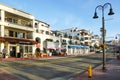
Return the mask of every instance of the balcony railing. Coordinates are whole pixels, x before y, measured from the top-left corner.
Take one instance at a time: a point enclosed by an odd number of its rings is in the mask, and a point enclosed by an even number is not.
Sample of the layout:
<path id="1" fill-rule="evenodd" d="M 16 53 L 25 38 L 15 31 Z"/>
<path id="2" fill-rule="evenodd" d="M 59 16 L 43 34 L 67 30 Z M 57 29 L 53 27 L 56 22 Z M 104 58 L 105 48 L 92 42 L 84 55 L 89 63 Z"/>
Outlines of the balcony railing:
<path id="1" fill-rule="evenodd" d="M 27 21 L 19 19 L 12 18 L 8 17 L 7 18 L 6 16 L 5 21 L 10 23 L 19 25 L 23 26 L 32 27 L 32 21 Z"/>

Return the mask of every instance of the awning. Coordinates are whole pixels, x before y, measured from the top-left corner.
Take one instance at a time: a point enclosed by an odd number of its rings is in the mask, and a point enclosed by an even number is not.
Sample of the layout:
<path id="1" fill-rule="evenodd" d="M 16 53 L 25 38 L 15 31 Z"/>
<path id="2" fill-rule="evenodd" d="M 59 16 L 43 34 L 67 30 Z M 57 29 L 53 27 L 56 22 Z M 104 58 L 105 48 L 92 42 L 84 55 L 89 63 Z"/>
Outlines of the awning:
<path id="1" fill-rule="evenodd" d="M 1 37 L 0 38 L 0 42 L 5 42 L 5 39 Z"/>
<path id="2" fill-rule="evenodd" d="M 27 39 L 20 39 L 16 38 L 4 37 L 3 39 L 6 41 L 4 42 L 15 43 L 28 44 L 36 44 L 37 42 L 33 40 Z"/>
<path id="3" fill-rule="evenodd" d="M 86 49 L 84 48 L 88 49 L 89 47 L 90 46 L 85 46 L 73 45 L 69 45 L 68 48 L 73 48 L 73 49 L 77 48 L 78 49 L 83 48 Z"/>

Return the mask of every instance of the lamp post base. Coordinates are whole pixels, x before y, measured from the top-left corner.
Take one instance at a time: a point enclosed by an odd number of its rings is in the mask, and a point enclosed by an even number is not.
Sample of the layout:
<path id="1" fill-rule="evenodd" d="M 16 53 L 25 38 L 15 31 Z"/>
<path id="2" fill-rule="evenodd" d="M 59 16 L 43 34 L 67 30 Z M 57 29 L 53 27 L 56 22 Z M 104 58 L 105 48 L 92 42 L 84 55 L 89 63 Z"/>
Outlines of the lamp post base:
<path id="1" fill-rule="evenodd" d="M 102 68 L 103 72 L 106 72 L 107 70 L 105 66 L 103 67 Z"/>

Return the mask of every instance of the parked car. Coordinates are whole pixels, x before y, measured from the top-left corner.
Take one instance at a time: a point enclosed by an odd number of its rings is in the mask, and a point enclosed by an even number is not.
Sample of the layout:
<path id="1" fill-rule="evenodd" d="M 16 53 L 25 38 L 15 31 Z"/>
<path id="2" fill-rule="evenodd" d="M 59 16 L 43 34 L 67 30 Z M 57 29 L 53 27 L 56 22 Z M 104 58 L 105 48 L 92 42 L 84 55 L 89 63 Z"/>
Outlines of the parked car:
<path id="1" fill-rule="evenodd" d="M 103 53 L 103 50 L 96 50 L 96 53 Z"/>

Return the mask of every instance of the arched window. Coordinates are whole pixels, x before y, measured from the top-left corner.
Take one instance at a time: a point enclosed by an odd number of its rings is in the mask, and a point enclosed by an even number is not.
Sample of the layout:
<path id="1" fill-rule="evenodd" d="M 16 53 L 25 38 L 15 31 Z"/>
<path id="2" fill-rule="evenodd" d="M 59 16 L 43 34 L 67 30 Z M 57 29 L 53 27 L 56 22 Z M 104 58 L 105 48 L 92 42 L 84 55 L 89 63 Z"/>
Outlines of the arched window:
<path id="1" fill-rule="evenodd" d="M 41 41 L 39 37 L 37 37 L 36 40 L 37 43 L 40 43 Z"/>

